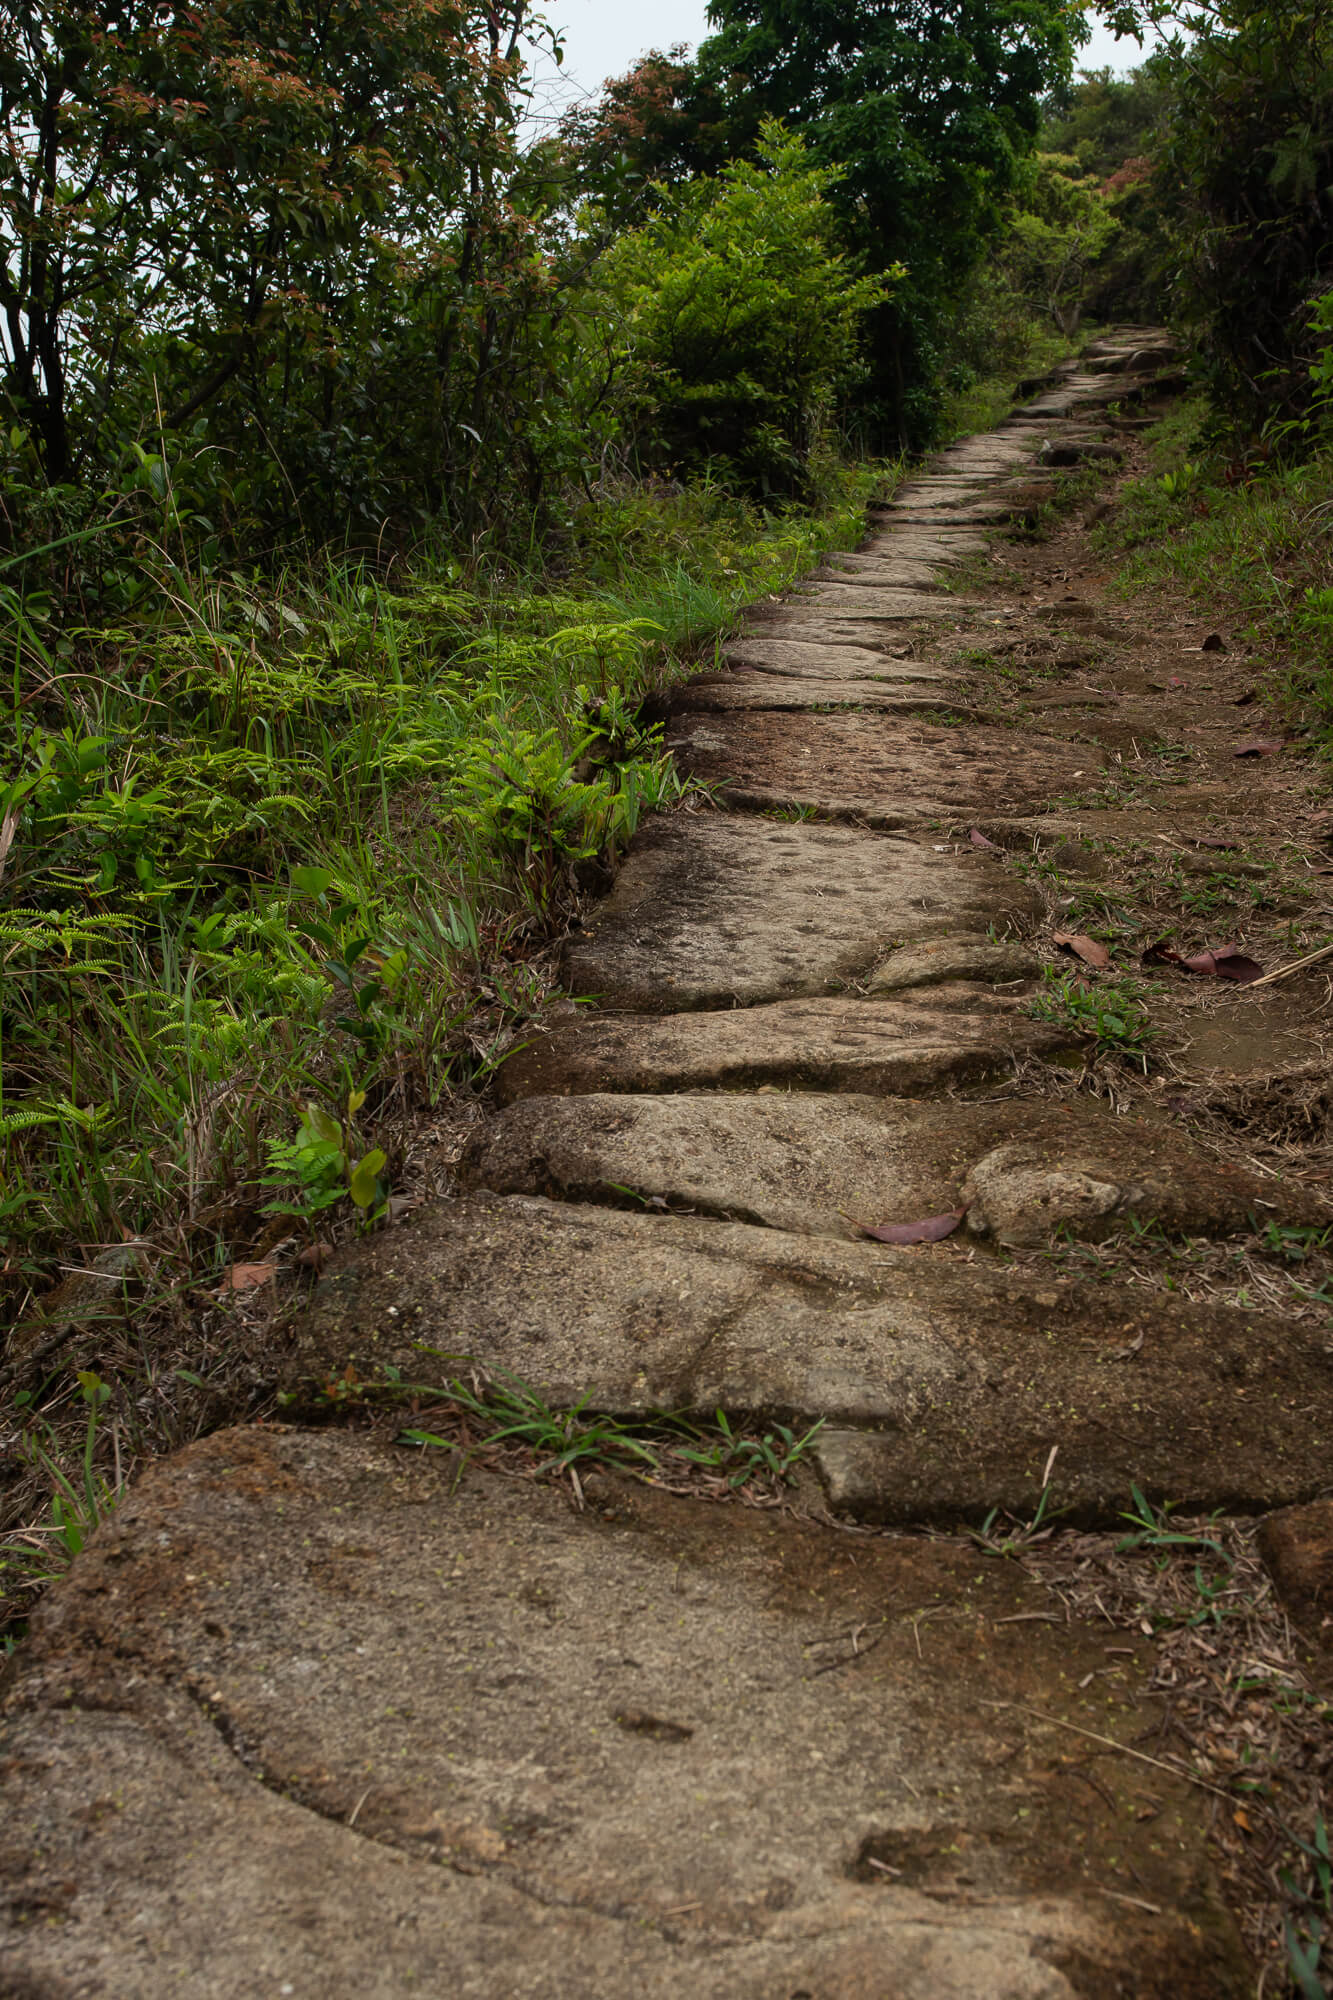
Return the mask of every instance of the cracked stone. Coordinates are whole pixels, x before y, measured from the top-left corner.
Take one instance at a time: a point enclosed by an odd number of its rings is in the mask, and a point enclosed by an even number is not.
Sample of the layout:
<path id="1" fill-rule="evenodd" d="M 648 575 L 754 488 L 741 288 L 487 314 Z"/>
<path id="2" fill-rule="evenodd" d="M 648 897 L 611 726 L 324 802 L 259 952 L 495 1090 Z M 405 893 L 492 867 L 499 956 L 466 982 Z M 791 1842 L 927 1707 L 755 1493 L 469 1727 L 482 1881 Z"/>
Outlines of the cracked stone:
<path id="1" fill-rule="evenodd" d="M 1016 942 L 961 936 L 902 947 L 869 977 L 867 988 L 873 994 L 896 992 L 955 980 L 1003 983 L 1027 981 L 1041 974 L 1041 960 Z"/>
<path id="2" fill-rule="evenodd" d="M 968 1227 L 1010 1245 L 1045 1244 L 1062 1228 L 1078 1236 L 1102 1236 L 1134 1219 L 1173 1235 L 1220 1236 L 1251 1232 L 1256 1212 L 1297 1223 L 1318 1213 L 1308 1192 L 1222 1165 L 1173 1130 L 1161 1132 L 1089 1104 L 974 1101 L 910 1104 L 853 1094 L 716 1091 L 665 1096 L 612 1094 L 523 1098 L 475 1137 L 464 1162 L 464 1183 L 498 1193 L 548 1196 L 571 1202 L 648 1202 L 799 1233 L 858 1239 L 856 1222 L 908 1221 L 969 1204 Z"/>
<path id="3" fill-rule="evenodd" d="M 587 933 L 566 945 L 561 976 L 576 995 L 597 995 L 606 1007 L 648 1012 L 703 1009 L 833 992 L 866 975 L 895 943 L 995 925 L 1029 924 L 1039 906 L 1033 892 L 984 855 L 935 854 L 933 848 L 852 829 L 713 814 L 662 818 L 636 836 L 611 895 L 592 913 Z M 692 741 L 730 729 L 731 717 L 691 721 Z M 828 729 L 843 718 L 821 716 L 818 726 Z"/>
<path id="4" fill-rule="evenodd" d="M 1040 1587 L 958 1545 L 869 1541 L 741 1508 L 703 1508 L 592 1471 L 579 1514 L 559 1491 L 353 1435 L 276 1429 L 222 1432 L 153 1467 L 37 1615 L 6 1724 L 7 1827 L 0 1873 L 13 1922 L 0 1952 L 7 1991 L 213 2000 L 290 1990 L 333 2000 L 396 2000 L 408 1990 L 469 2000 L 609 2000 L 629 1989 L 652 2000 L 769 2000 L 802 1992 L 859 2000 L 1070 2000 L 1131 1990 L 1142 2000 L 1241 2000 L 1251 1981 L 1207 1858 L 1205 1810 L 1184 1782 L 1154 1773 L 1155 1821 L 1122 1859 L 1140 1784 L 1128 1759 L 1102 1759 L 1096 1788 L 1074 1782 L 1063 1725 L 1139 1742 L 1159 1715 L 1139 1658 L 1107 1663 L 1099 1631 L 1044 1622 Z"/>
<path id="5" fill-rule="evenodd" d="M 1024 1517 L 1035 1507 L 1052 1442 L 1061 1446 L 1052 1498 L 1085 1519 L 1113 1520 L 1134 1480 L 1195 1510 L 1303 1503 L 1324 1488 L 1333 1433 L 1333 1393 L 1320 1329 L 1126 1286 L 1097 1286 L 1092 1306 L 1083 1288 L 1060 1277 L 968 1261 L 965 1243 L 908 1252 L 734 1224 L 478 1194 L 420 1211 L 411 1222 L 339 1254 L 295 1325 L 280 1378 L 292 1389 L 325 1383 L 351 1366 L 364 1382 L 395 1368 L 406 1382 L 441 1386 L 470 1368 L 524 1380 L 555 1408 L 583 1403 L 615 1414 L 752 1412 L 806 1427 L 819 1420 L 867 1433 L 858 1484 L 830 1480 L 837 1504 L 878 1519 L 956 1523 L 1000 1507 Z"/>
<path id="6" fill-rule="evenodd" d="M 966 1010 L 954 1000 L 937 1008 L 855 998 L 805 1000 L 654 1018 L 592 1014 L 535 1039 L 505 1062 L 495 1082 L 501 1104 L 536 1095 L 588 1092 L 673 1092 L 692 1089 L 731 1090 L 771 1087 L 911 1096 L 1007 1074 L 1021 1059 L 1054 1056 L 1080 1047 L 1079 1037 L 1052 1024 L 984 1013 L 975 987 Z M 941 989 L 928 989 L 933 1004 Z"/>

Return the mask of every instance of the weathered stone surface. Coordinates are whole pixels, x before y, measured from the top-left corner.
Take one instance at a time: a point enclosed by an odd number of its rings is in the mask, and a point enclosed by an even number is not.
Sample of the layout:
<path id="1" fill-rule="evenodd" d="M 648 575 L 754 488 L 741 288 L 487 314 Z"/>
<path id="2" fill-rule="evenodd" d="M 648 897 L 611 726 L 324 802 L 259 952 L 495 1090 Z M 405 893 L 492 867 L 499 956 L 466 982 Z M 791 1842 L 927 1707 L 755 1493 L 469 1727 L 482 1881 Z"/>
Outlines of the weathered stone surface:
<path id="1" fill-rule="evenodd" d="M 979 814 L 1029 811 L 1096 781 L 1104 767 L 1104 753 L 1095 745 L 1002 728 L 941 726 L 847 714 L 819 718 L 763 713 L 697 719 L 687 714 L 674 717 L 668 740 L 684 770 L 711 785 L 722 786 L 729 803 L 758 807 L 807 806 L 834 817 L 853 817 L 871 827 L 893 830 L 925 820 L 950 824 Z"/>
<path id="2" fill-rule="evenodd" d="M 808 574 L 805 585 L 828 584 L 865 588 L 930 592 L 939 589 L 938 579 L 944 567 L 941 561 L 915 561 L 887 551 L 881 554 L 836 555 Z"/>
<path id="3" fill-rule="evenodd" d="M 549 1402 L 615 1411 L 750 1412 L 868 1432 L 855 1485 L 828 1475 L 837 1503 L 876 1518 L 946 1522 L 977 1518 L 997 1505 L 1024 1516 L 1035 1505 L 1052 1443 L 1061 1446 L 1052 1497 L 1087 1518 L 1114 1520 L 1131 1482 L 1199 1509 L 1303 1502 L 1324 1488 L 1333 1438 L 1333 1393 L 1321 1329 L 1109 1283 L 1090 1294 L 1076 1282 L 968 1261 L 965 1245 L 898 1251 L 727 1223 L 477 1195 L 431 1209 L 337 1258 L 294 1328 L 286 1382 L 322 1384 L 351 1365 L 364 1381 L 395 1367 L 406 1381 L 443 1384 L 468 1365 L 525 1379 Z"/>
<path id="4" fill-rule="evenodd" d="M 2 1883 L 15 1918 L 0 1949 L 0 1978 L 11 1995 L 213 2000 L 286 1993 L 336 2000 L 398 2000 L 407 1992 L 479 2000 L 705 1996 L 705 2000 L 977 2000 L 1242 2000 L 1251 1982 L 1208 1863 L 1200 1795 L 1154 1772 L 1152 1822 L 1134 1826 L 1143 1778 L 1128 1758 L 1102 1758 L 1092 1786 L 1068 1752 L 1079 1727 L 1134 1744 L 1155 1724 L 1142 1661 L 1106 1656 L 1100 1632 L 1044 1622 L 1049 1600 L 1010 1565 L 981 1566 L 965 1547 L 848 1538 L 740 1508 L 703 1508 L 593 1476 L 583 1515 L 558 1492 L 344 1434 L 226 1431 L 152 1470 L 39 1615 L 5 1733 L 7 1819 Z"/>
<path id="5" fill-rule="evenodd" d="M 1042 1244 L 1059 1229 L 1094 1238 L 1125 1227 L 1129 1216 L 1173 1234 L 1212 1236 L 1251 1230 L 1255 1215 L 1298 1221 L 1315 1213 L 1309 1194 L 1220 1165 L 1178 1133 L 1115 1117 L 1095 1102 L 949 1101 L 919 1104 L 849 1094 L 716 1092 L 668 1095 L 595 1094 L 520 1099 L 475 1138 L 464 1166 L 467 1183 L 494 1191 L 590 1202 L 632 1198 L 805 1234 L 859 1239 L 856 1223 L 908 1222 L 969 1204 L 968 1228 L 1009 1245 Z"/>
<path id="6" fill-rule="evenodd" d="M 1285 1611 L 1310 1648 L 1313 1676 L 1321 1691 L 1333 1692 L 1333 1498 L 1324 1498 L 1303 1506 L 1284 1509 L 1266 1516 L 1258 1530 L 1259 1549 L 1272 1576 L 1276 1593 Z"/>
<path id="7" fill-rule="evenodd" d="M 712 814 L 659 820 L 636 837 L 610 896 L 593 912 L 587 933 L 567 944 L 562 968 L 566 987 L 578 996 L 599 996 L 607 1007 L 652 1012 L 710 1008 L 837 991 L 864 975 L 901 941 L 1029 920 L 1037 905 L 1031 890 L 985 856 L 935 854 L 930 847 L 845 828 Z M 731 718 L 717 718 L 706 725 L 717 731 L 730 727 Z M 820 717 L 818 728 L 831 730 L 842 718 Z M 693 739 L 699 740 L 705 725 L 692 718 Z"/>
<path id="8" fill-rule="evenodd" d="M 865 982 L 871 994 L 885 994 L 957 980 L 999 983 L 1021 982 L 1039 975 L 1042 961 L 1014 941 L 995 941 L 984 936 L 962 936 L 902 946 Z"/>
<path id="9" fill-rule="evenodd" d="M 1048 1056 L 1080 1046 L 1076 1037 L 1050 1024 L 982 1010 L 982 997 L 973 989 L 972 1011 L 934 1006 L 940 989 L 928 989 L 930 1007 L 855 998 L 815 999 L 655 1018 L 596 1014 L 542 1036 L 505 1062 L 495 1083 L 502 1104 L 527 1096 L 595 1091 L 640 1092 L 774 1087 L 912 1095 L 1007 1074 L 1022 1058 Z"/>
<path id="10" fill-rule="evenodd" d="M 837 707 L 856 708 L 880 714 L 910 716 L 933 711 L 949 698 L 950 680 L 883 675 L 872 678 L 834 678 L 826 674 L 799 676 L 763 670 L 744 669 L 701 676 L 682 685 L 674 698 L 683 707 L 695 713 L 820 710 Z"/>
<path id="11" fill-rule="evenodd" d="M 768 674 L 802 678 L 824 677 L 838 682 L 859 681 L 943 688 L 955 683 L 957 676 L 934 664 L 927 665 L 903 656 L 910 649 L 899 635 L 893 654 L 865 647 L 786 639 L 776 635 L 765 639 L 752 637 L 730 641 L 723 650 L 724 663 Z"/>
<path id="12" fill-rule="evenodd" d="M 848 583 L 826 583 L 796 591 L 780 604 L 758 607 L 747 614 L 747 629 L 765 630 L 794 613 L 807 623 L 814 619 L 833 621 L 835 625 L 893 624 L 958 616 L 958 604 L 945 593 L 885 589 Z"/>

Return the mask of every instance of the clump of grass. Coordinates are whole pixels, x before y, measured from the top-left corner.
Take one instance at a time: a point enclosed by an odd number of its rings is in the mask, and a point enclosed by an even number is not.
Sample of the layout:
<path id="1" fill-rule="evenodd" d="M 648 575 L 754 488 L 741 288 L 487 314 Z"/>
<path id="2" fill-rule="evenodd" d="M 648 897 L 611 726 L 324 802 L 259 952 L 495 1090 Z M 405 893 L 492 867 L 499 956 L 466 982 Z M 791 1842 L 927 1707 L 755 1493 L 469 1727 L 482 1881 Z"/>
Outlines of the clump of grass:
<path id="1" fill-rule="evenodd" d="M 1078 974 L 1066 974 L 1047 967 L 1042 989 L 1029 1001 L 1028 1012 L 1036 1018 L 1050 1021 L 1090 1037 L 1096 1057 L 1110 1056 L 1131 1062 L 1147 1073 L 1152 1048 L 1160 1032 L 1153 1024 L 1144 1002 L 1142 989 L 1135 981 L 1106 979 L 1091 981 Z"/>

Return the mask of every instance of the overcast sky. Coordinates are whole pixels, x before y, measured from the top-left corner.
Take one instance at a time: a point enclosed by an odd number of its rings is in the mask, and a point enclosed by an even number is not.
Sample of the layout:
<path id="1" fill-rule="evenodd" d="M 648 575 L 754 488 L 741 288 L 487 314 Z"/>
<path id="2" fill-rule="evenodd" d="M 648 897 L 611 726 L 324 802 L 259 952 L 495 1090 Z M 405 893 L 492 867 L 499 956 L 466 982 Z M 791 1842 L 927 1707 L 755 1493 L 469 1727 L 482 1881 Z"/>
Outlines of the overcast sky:
<path id="1" fill-rule="evenodd" d="M 639 55 L 652 48 L 667 48 L 678 42 L 694 45 L 708 33 L 703 0 L 546 0 L 544 10 L 552 25 L 562 31 L 565 45 L 564 73 L 552 91 L 541 95 L 566 100 L 585 94 L 596 94 L 605 78 L 623 74 Z M 1138 59 L 1137 44 L 1127 39 L 1118 43 L 1108 30 L 1099 25 L 1079 61 L 1090 68 L 1109 64 L 1118 69 L 1132 67 Z"/>

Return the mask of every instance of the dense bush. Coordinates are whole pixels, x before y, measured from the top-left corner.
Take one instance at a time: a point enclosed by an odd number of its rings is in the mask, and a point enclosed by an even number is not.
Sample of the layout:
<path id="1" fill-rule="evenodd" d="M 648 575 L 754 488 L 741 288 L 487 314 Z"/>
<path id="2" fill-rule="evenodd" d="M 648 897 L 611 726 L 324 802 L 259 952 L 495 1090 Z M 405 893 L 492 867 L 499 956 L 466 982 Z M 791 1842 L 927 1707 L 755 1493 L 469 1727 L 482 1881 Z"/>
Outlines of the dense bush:
<path id="1" fill-rule="evenodd" d="M 704 471 L 757 496 L 808 494 L 812 458 L 826 432 L 835 394 L 858 375 L 862 315 L 885 295 L 884 279 L 851 276 L 836 246 L 836 218 L 826 196 L 837 175 L 814 164 L 802 140 L 767 120 L 756 144 L 756 159 L 733 163 L 716 179 L 700 176 L 677 189 L 662 188 L 659 211 L 646 225 L 622 238 L 607 261 L 606 284 L 623 309 L 634 430 L 642 458 L 673 470 Z"/>

